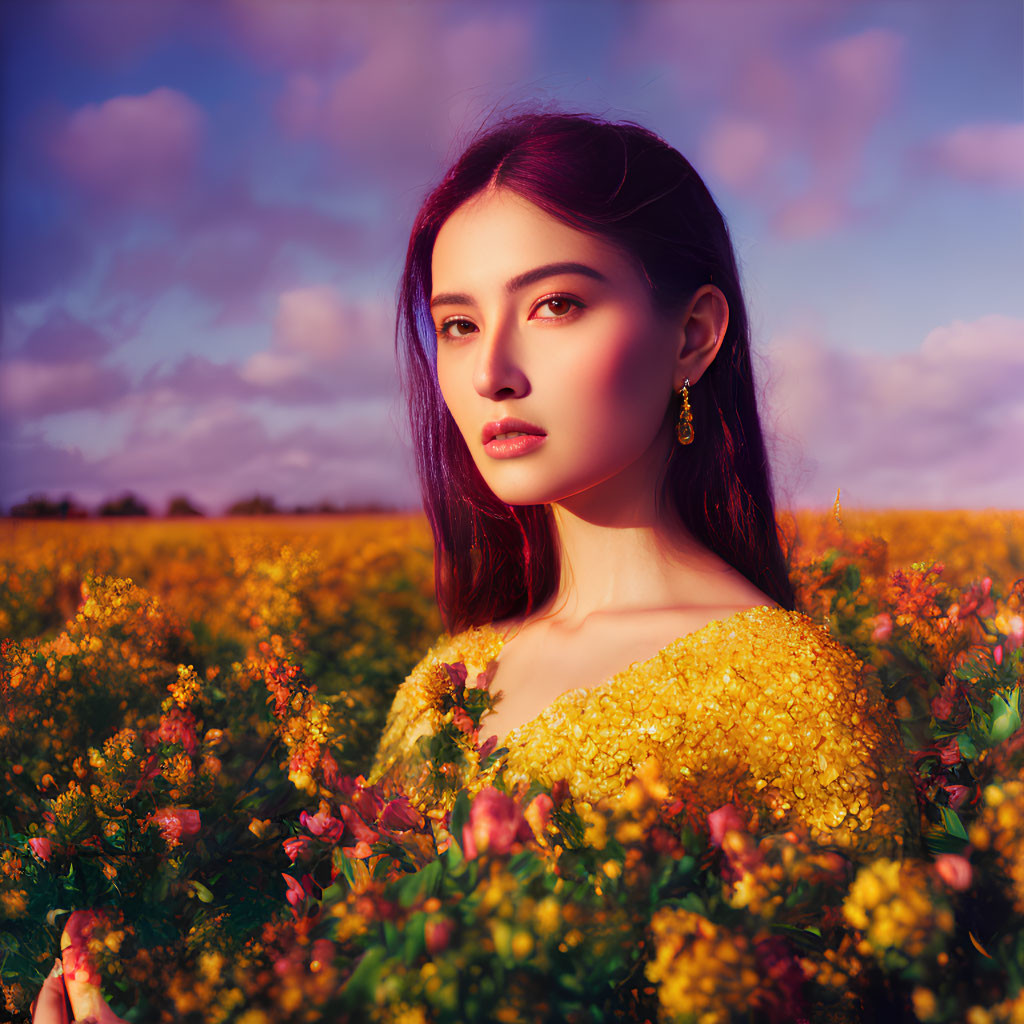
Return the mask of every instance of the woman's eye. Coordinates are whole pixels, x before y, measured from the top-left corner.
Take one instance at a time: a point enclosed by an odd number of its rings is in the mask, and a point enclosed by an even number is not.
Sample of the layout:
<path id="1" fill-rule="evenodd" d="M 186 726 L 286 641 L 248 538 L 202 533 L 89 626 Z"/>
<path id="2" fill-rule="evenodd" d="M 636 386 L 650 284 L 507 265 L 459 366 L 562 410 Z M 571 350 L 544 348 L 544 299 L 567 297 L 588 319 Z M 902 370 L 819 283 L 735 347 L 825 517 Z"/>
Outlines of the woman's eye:
<path id="1" fill-rule="evenodd" d="M 534 318 L 541 319 L 553 319 L 562 318 L 582 307 L 582 303 L 564 296 L 554 296 L 539 303 L 534 312 Z"/>
<path id="2" fill-rule="evenodd" d="M 476 327 L 471 321 L 461 318 L 453 318 L 443 322 L 437 329 L 438 337 L 445 337 L 454 338 L 463 337 L 476 331 Z"/>

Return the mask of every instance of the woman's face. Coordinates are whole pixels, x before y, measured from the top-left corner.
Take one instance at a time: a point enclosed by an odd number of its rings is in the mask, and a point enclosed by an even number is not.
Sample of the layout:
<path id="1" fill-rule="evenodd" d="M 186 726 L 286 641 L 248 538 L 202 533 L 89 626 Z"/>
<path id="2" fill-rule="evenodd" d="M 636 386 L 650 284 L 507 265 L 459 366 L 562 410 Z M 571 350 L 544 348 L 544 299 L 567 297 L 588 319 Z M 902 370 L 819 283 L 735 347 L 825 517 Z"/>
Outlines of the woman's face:
<path id="1" fill-rule="evenodd" d="M 437 372 L 442 395 L 486 483 L 500 500 L 513 505 L 558 502 L 609 482 L 636 487 L 636 476 L 658 472 L 667 455 L 665 424 L 682 337 L 680 327 L 654 311 L 647 283 L 627 256 L 609 243 L 568 226 L 512 192 L 500 189 L 483 192 L 456 210 L 440 229 L 433 252 L 431 313 L 437 330 Z"/>

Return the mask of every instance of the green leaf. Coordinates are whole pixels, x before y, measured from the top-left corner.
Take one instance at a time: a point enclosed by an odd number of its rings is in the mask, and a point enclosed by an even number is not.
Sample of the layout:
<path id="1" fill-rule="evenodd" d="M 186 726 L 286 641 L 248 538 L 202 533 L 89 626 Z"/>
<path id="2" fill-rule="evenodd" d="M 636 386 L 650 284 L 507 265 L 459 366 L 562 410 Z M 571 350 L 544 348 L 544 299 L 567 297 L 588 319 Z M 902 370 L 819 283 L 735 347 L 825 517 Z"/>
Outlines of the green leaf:
<path id="1" fill-rule="evenodd" d="M 450 815 L 449 831 L 461 851 L 462 844 L 463 827 L 469 822 L 470 800 L 468 794 L 465 790 L 461 790 L 458 794 Z"/>
<path id="2" fill-rule="evenodd" d="M 404 941 L 402 954 L 405 964 L 412 965 L 425 950 L 425 916 L 421 914 L 416 914 L 408 921 L 403 929 Z"/>
<path id="3" fill-rule="evenodd" d="M 346 984 L 343 991 L 346 1002 L 353 1007 L 365 1007 L 374 1005 L 376 993 L 386 955 L 385 949 L 378 946 L 368 950 L 361 960 Z"/>
<path id="4" fill-rule="evenodd" d="M 957 735 L 957 739 L 960 751 L 962 756 L 967 759 L 974 759 L 979 756 L 979 752 L 973 739 L 968 732 L 964 731 Z"/>
<path id="5" fill-rule="evenodd" d="M 1001 743 L 1015 733 L 1021 726 L 1021 718 L 1019 706 L 1020 688 L 1018 687 L 1005 695 L 998 693 L 992 696 L 992 705 L 991 722 L 989 728 L 990 741 L 994 744 Z"/>
<path id="6" fill-rule="evenodd" d="M 213 901 L 214 897 L 210 889 L 197 880 L 192 880 L 190 886 L 200 901 L 204 903 L 209 903 Z"/>
<path id="7" fill-rule="evenodd" d="M 942 821 L 942 825 L 946 833 L 958 839 L 966 841 L 968 839 L 968 835 L 957 813 L 947 806 L 938 808 Z"/>

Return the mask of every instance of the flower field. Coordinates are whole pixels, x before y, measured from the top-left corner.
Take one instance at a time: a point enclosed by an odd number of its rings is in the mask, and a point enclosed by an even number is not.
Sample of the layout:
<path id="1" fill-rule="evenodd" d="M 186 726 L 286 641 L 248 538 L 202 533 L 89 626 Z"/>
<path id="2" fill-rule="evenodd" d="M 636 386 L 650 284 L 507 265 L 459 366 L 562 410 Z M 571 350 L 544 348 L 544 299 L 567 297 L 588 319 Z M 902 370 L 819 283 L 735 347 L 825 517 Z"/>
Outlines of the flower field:
<path id="1" fill-rule="evenodd" d="M 683 1021 L 906 1020 L 992 1024 L 1024 1021 L 1024 729 L 1024 513 L 852 513 L 804 515 L 783 522 L 802 609 L 829 628 L 878 674 L 901 727 L 919 803 L 923 844 L 900 861 L 853 862 L 796 831 L 751 835 L 742 807 L 727 804 L 702 820 L 665 789 L 656 763 L 642 765 L 622 800 L 609 806 L 577 803 L 564 785 L 509 790 L 496 768 L 501 753 L 477 745 L 477 726 L 494 699 L 453 666 L 446 727 L 423 742 L 437 797 L 430 806 L 416 805 L 393 785 L 365 780 L 393 691 L 439 633 L 427 526 L 415 517 L 49 523 L 4 521 L 0 563 L 0 772 L 0 975 L 8 1015 L 21 1021 L 61 946 L 68 989 L 103 996 L 126 1021 L 239 1022 Z"/>

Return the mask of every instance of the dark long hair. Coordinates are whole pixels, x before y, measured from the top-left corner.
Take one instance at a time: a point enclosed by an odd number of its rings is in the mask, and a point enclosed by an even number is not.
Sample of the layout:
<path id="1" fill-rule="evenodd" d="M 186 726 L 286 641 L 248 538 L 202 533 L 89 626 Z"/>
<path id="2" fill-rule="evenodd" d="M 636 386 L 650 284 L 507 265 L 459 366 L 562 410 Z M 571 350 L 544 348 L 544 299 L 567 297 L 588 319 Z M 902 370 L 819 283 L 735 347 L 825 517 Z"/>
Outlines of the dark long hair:
<path id="1" fill-rule="evenodd" d="M 458 207 L 489 186 L 508 189 L 570 226 L 614 243 L 636 261 L 648 281 L 655 306 L 666 313 L 683 310 L 698 287 L 711 282 L 724 293 L 730 312 L 727 332 L 717 357 L 690 392 L 696 442 L 686 447 L 675 445 L 662 477 L 660 506 L 674 509 L 690 533 L 781 605 L 792 609 L 795 600 L 778 537 L 767 456 L 757 411 L 748 335 L 748 321 L 728 229 L 714 199 L 687 159 L 653 133 L 632 123 L 611 123 L 586 115 L 529 113 L 503 119 L 474 140 L 423 203 L 412 229 L 400 291 L 397 347 L 425 508 L 435 539 L 435 586 L 445 624 L 450 631 L 531 612 L 553 593 L 559 579 L 558 553 L 548 508 L 542 505 L 511 506 L 501 502 L 485 484 L 441 395 L 436 372 L 436 333 L 429 309 L 433 247 L 441 226 Z"/>

